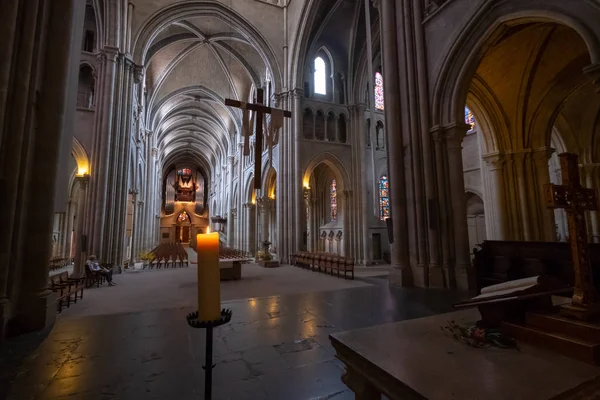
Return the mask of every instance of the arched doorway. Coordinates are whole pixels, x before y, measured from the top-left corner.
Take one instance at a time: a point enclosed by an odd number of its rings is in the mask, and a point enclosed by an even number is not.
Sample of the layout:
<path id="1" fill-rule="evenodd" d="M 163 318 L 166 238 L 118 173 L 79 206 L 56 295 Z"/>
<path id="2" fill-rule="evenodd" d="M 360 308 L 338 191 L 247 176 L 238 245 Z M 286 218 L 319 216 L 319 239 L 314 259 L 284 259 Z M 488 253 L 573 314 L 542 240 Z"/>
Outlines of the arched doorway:
<path id="1" fill-rule="evenodd" d="M 190 241 L 190 233 L 192 221 L 187 211 L 182 211 L 178 216 L 176 220 L 176 228 L 175 237 L 177 242 L 184 244 L 188 244 Z"/>

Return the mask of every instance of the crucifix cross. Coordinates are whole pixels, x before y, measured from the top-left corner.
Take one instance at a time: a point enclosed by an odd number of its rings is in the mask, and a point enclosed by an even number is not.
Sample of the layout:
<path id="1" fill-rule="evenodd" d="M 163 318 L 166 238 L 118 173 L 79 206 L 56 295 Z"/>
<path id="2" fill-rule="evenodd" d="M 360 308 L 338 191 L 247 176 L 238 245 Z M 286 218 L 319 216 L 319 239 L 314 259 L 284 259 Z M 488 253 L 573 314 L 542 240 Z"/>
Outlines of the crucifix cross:
<path id="1" fill-rule="evenodd" d="M 237 108 L 244 109 L 255 112 L 256 114 L 256 131 L 255 156 L 254 189 L 261 189 L 261 178 L 263 137 L 263 118 L 264 114 L 272 114 L 277 111 L 282 112 L 284 117 L 291 118 L 293 114 L 289 111 L 281 110 L 265 106 L 264 103 L 264 92 L 260 87 L 256 92 L 256 96 L 255 103 L 245 103 L 230 99 L 225 99 L 225 105 Z"/>
<path id="2" fill-rule="evenodd" d="M 571 304 L 563 308 L 563 312 L 568 315 L 580 319 L 590 319 L 599 312 L 600 300 L 594 286 L 594 280 L 588 252 L 588 239 L 585 218 L 585 211 L 595 211 L 600 209 L 599 196 L 596 189 L 583 188 L 580 183 L 578 159 L 577 154 L 564 153 L 559 155 L 562 174 L 562 185 L 546 184 L 545 187 L 547 207 L 553 209 L 563 209 L 567 212 L 569 237 L 574 274 L 574 293 Z"/>

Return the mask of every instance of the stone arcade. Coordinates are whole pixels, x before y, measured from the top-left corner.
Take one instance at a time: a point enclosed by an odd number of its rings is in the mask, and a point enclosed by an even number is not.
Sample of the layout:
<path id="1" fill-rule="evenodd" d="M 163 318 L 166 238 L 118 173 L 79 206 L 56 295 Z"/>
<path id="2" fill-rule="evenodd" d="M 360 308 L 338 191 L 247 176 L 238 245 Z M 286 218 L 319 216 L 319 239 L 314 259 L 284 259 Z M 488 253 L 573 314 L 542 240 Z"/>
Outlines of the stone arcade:
<path id="1" fill-rule="evenodd" d="M 566 211 L 547 209 L 544 185 L 561 183 L 558 153 L 577 153 L 583 187 L 600 187 L 600 2 L 593 0 L 189 0 L 10 0 L 3 2 L 0 23 L 0 338 L 41 330 L 55 321 L 47 269 L 51 259 L 73 259 L 73 273 L 81 275 L 86 258 L 92 254 L 122 270 L 161 242 L 177 242 L 193 248 L 196 234 L 209 228 L 219 231 L 224 246 L 255 254 L 268 241 L 272 257 L 285 265 L 297 251 L 322 251 L 352 258 L 363 268 L 390 263 L 389 282 L 394 292 L 398 287 L 473 289 L 474 283 L 470 250 L 483 240 L 566 241 L 568 237 Z M 264 106 L 289 111 L 272 152 L 254 136 L 256 117 L 250 114 L 251 135 L 245 146 L 243 111 L 224 104 L 227 98 L 251 104 L 264 91 Z M 596 209 L 584 215 L 589 241 L 600 242 L 600 214 Z"/>

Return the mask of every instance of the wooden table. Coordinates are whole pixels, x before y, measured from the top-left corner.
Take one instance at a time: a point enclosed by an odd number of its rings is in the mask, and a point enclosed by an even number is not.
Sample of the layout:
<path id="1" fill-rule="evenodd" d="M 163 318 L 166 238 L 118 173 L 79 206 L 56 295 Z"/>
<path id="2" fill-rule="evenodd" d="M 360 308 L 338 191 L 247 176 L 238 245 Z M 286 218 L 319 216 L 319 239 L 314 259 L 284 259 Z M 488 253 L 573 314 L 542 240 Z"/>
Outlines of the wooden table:
<path id="1" fill-rule="evenodd" d="M 462 325 L 469 325 L 481 318 L 476 308 L 457 312 L 333 334 L 329 336 L 339 359 L 346 365 L 346 371 L 342 377 L 343 382 L 354 391 L 357 400 L 381 399 L 381 393 L 391 400 L 402 399 L 449 399 L 472 400 L 507 399 L 513 400 L 560 399 L 581 399 L 600 398 L 600 368 L 525 344 L 519 344 L 520 351 L 494 348 L 480 349 L 470 347 L 456 340 L 440 329 L 451 319 Z"/>

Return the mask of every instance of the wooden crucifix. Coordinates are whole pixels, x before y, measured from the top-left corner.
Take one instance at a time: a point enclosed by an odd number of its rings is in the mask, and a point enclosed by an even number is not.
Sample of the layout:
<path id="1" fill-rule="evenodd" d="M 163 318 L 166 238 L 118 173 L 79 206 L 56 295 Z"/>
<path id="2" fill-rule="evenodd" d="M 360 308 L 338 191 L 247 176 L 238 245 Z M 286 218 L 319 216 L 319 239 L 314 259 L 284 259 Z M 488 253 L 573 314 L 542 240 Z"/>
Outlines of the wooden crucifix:
<path id="1" fill-rule="evenodd" d="M 225 105 L 237 108 L 244 109 L 255 112 L 256 114 L 256 126 L 255 157 L 254 188 L 259 190 L 262 187 L 261 180 L 262 175 L 261 170 L 262 166 L 263 138 L 263 118 L 264 114 L 272 114 L 276 111 L 282 112 L 284 117 L 291 118 L 293 114 L 289 111 L 281 110 L 265 106 L 264 103 L 264 91 L 260 87 L 256 92 L 256 96 L 255 103 L 245 103 L 230 99 L 225 99 Z M 246 123 L 246 121 L 242 121 L 242 123 Z"/>
<path id="2" fill-rule="evenodd" d="M 600 311 L 600 300 L 594 284 L 594 279 L 588 252 L 588 240 L 585 217 L 585 211 L 596 211 L 600 209 L 599 195 L 596 189 L 583 188 L 580 183 L 578 158 L 576 154 L 564 153 L 559 155 L 562 174 L 562 185 L 547 184 L 545 187 L 547 207 L 553 209 L 563 209 L 567 212 L 569 237 L 574 273 L 574 293 L 571 305 L 564 306 L 561 311 L 567 316 L 585 320 L 596 318 Z"/>

